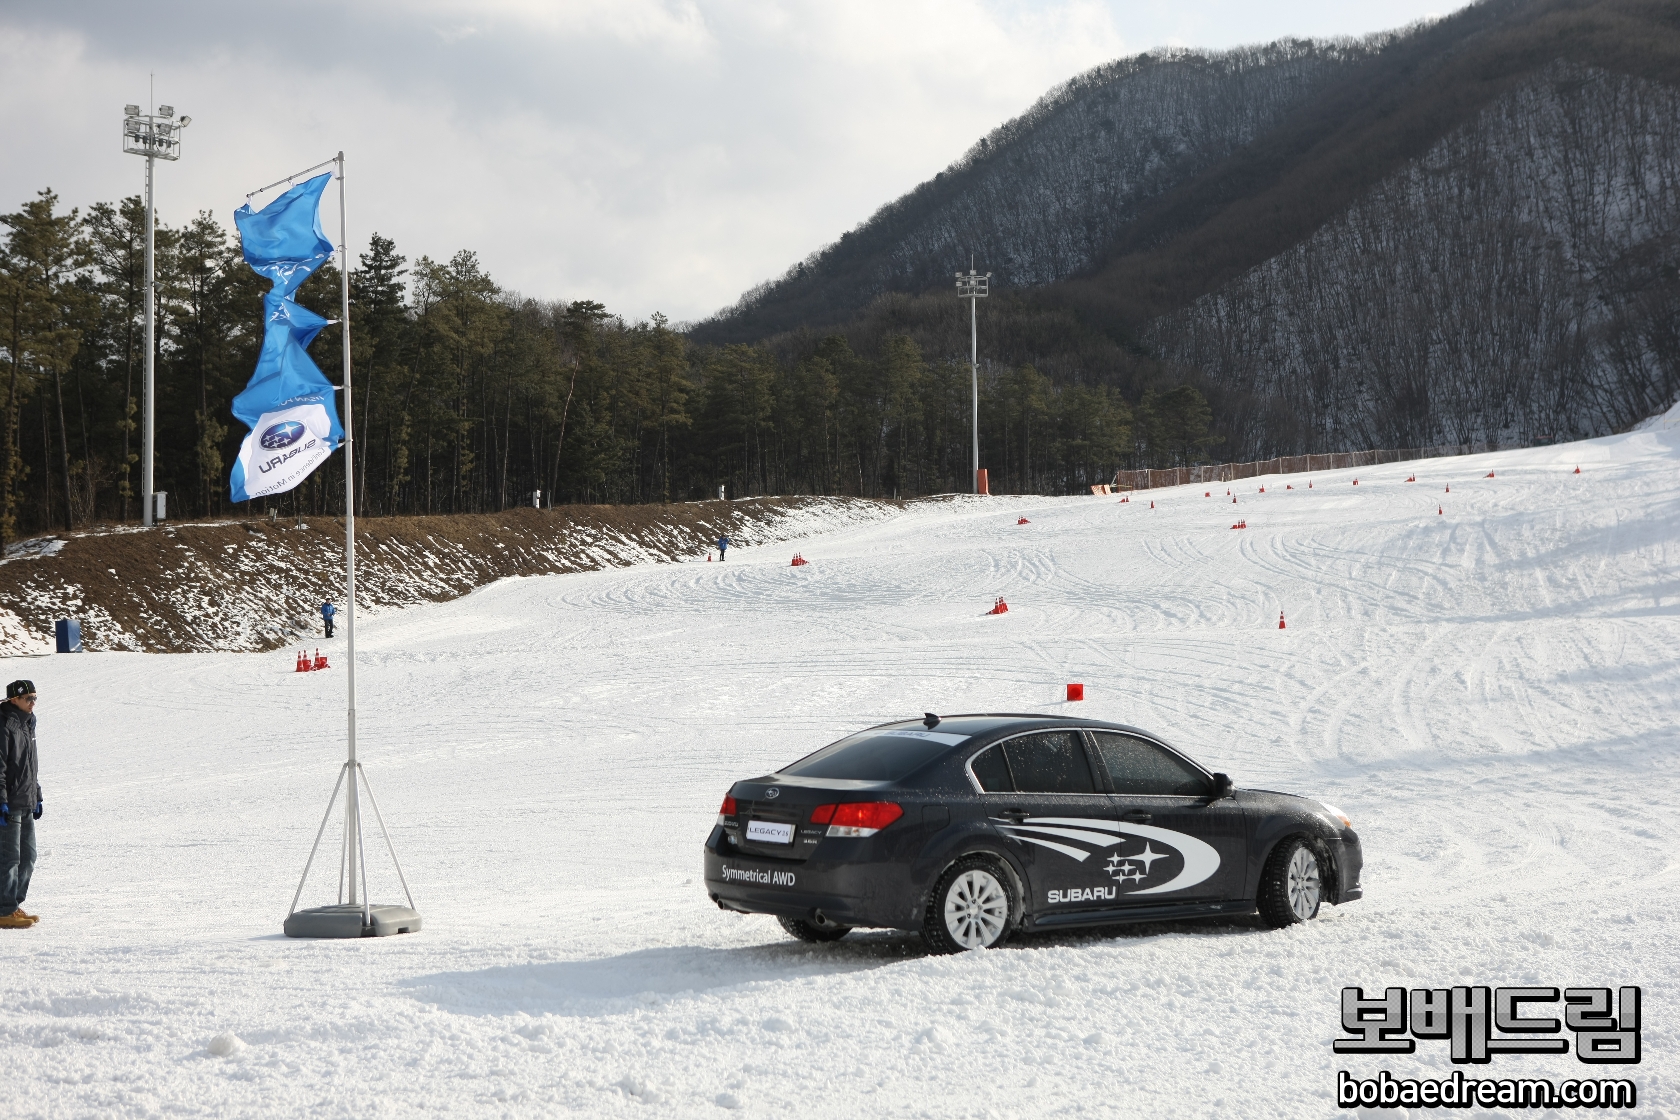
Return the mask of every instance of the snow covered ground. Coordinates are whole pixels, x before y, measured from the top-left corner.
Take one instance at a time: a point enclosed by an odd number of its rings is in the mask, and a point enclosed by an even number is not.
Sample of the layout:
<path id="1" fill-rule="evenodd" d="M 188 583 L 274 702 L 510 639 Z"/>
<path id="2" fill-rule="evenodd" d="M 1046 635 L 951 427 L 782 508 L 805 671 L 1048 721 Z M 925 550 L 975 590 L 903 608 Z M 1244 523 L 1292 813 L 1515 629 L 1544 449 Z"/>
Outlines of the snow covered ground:
<path id="1" fill-rule="evenodd" d="M 1335 1071 L 1441 1077 L 1452 1071 L 1444 1042 L 1386 1060 L 1334 1056 L 1341 986 L 1642 985 L 1644 1063 L 1590 1068 L 1570 1057 L 1500 1057 L 1471 1076 L 1634 1076 L 1643 1116 L 1680 1115 L 1680 991 L 1680 765 L 1680 430 L 1654 430 L 1583 444 L 1302 476 L 1243 481 L 1238 504 L 1201 486 L 1116 498 L 1006 499 L 920 504 L 891 520 L 799 542 L 810 567 L 790 568 L 794 545 L 732 551 L 729 560 L 502 581 L 456 601 L 375 615 L 361 630 L 361 752 L 426 923 L 422 934 L 353 942 L 290 942 L 278 933 L 342 753 L 343 671 L 294 675 L 289 653 L 9 658 L 8 674 L 38 681 L 46 806 L 30 931 L 0 931 L 0 1059 L 10 1115 L 613 1116 L 1322 1116 L 1334 1113 Z M 1030 937 L 989 953 L 930 959 L 912 935 L 865 932 L 820 949 L 787 940 L 772 920 L 717 911 L 700 883 L 700 846 L 727 787 L 865 724 L 925 712 L 1035 710 L 1119 719 L 1153 729 L 1244 785 L 1319 795 L 1349 812 L 1366 845 L 1366 898 L 1285 933 L 1229 922 Z M 373 859 L 376 899 L 401 901 L 386 859 Z M 334 881 L 317 874 L 304 904 L 326 901 Z M 1084 704 L 1061 702 L 1067 681 L 1086 683 Z M 1000 593 L 1010 613 L 982 615 Z"/>

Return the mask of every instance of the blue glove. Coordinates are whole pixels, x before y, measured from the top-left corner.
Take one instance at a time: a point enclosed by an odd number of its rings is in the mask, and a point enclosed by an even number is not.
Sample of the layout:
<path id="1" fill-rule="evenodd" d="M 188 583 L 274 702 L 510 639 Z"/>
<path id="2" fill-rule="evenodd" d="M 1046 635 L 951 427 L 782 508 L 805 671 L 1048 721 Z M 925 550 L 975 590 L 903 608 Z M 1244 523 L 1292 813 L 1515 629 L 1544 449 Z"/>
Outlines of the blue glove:
<path id="1" fill-rule="evenodd" d="M 33 812 L 32 816 L 34 820 L 38 820 L 42 817 L 44 806 L 44 799 L 38 799 L 37 804 Z"/>
<path id="2" fill-rule="evenodd" d="M 9 804 L 0 801 L 0 826 L 9 825 Z"/>

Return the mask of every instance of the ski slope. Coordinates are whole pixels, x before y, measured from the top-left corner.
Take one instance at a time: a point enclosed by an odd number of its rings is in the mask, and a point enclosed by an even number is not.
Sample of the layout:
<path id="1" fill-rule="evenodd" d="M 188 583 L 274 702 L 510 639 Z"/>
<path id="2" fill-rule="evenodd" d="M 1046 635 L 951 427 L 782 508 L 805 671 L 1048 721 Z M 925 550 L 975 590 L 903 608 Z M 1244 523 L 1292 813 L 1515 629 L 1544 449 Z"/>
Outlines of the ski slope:
<path id="1" fill-rule="evenodd" d="M 1200 486 L 1116 498 L 999 498 L 919 503 L 891 520 L 800 541 L 810 567 L 789 567 L 795 545 L 731 551 L 729 560 L 501 581 L 456 601 L 365 617 L 359 634 L 360 752 L 426 924 L 420 935 L 353 942 L 289 942 L 279 930 L 343 753 L 343 671 L 294 675 L 291 654 L 93 655 L 8 661 L 38 683 L 45 807 L 29 931 L 0 931 L 0 1054 L 13 1116 L 535 1116 L 722 1117 L 1321 1116 L 1334 1114 L 1335 1071 L 1443 1077 L 1452 1071 L 1444 1042 L 1386 1060 L 1334 1056 L 1341 986 L 1643 985 L 1643 1064 L 1605 1069 L 1567 1058 L 1502 1056 L 1471 1075 L 1635 1078 L 1642 1116 L 1678 1115 L 1680 920 L 1680 430 L 1652 430 L 1587 443 L 1331 473 L 1248 480 L 1206 499 Z M 700 883 L 701 845 L 726 788 L 861 726 L 929 711 L 1058 711 L 1153 729 L 1241 785 L 1318 795 L 1348 811 L 1364 841 L 1366 897 L 1284 933 L 1235 922 L 1030 936 L 993 952 L 930 959 L 912 935 L 862 931 L 828 948 L 789 941 L 771 919 L 719 912 Z M 374 833 L 368 839 L 377 902 L 402 899 Z M 313 875 L 303 905 L 329 901 L 336 874 Z M 1067 681 L 1086 684 L 1084 704 L 1061 702 Z"/>

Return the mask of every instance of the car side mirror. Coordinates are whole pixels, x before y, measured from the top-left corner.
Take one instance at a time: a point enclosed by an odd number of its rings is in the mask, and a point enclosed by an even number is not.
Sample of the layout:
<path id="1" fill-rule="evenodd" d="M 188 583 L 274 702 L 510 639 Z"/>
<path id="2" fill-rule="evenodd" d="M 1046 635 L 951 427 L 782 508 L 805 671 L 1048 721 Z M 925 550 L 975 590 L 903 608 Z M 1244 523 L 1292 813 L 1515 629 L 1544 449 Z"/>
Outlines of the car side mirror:
<path id="1" fill-rule="evenodd" d="M 1232 780 L 1228 774 L 1216 772 L 1213 776 L 1213 789 L 1212 800 L 1217 801 L 1231 796 L 1234 788 Z"/>

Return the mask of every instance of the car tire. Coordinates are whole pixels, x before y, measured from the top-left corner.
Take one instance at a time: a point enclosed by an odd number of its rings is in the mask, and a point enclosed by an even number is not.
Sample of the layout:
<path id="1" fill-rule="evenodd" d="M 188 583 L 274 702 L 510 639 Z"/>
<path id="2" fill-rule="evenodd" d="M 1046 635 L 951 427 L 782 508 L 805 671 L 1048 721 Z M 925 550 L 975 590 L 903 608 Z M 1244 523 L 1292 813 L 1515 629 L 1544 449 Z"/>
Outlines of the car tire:
<path id="1" fill-rule="evenodd" d="M 820 925 L 806 920 L 786 917 L 778 917 L 778 922 L 787 933 L 802 941 L 813 943 L 829 943 L 837 941 L 846 936 L 852 928 L 831 923 L 827 923 Z"/>
<path id="2" fill-rule="evenodd" d="M 957 861 L 941 875 L 932 892 L 920 934 L 931 952 L 942 954 L 997 947 L 1005 942 L 1013 931 L 1020 910 L 1013 878 L 996 860 L 983 856 L 970 856 Z"/>
<path id="3" fill-rule="evenodd" d="M 1314 846 L 1303 837 L 1294 837 L 1279 843 L 1264 866 L 1256 905 L 1264 922 L 1274 928 L 1282 928 L 1308 921 L 1317 916 L 1323 897 L 1323 861 Z"/>

